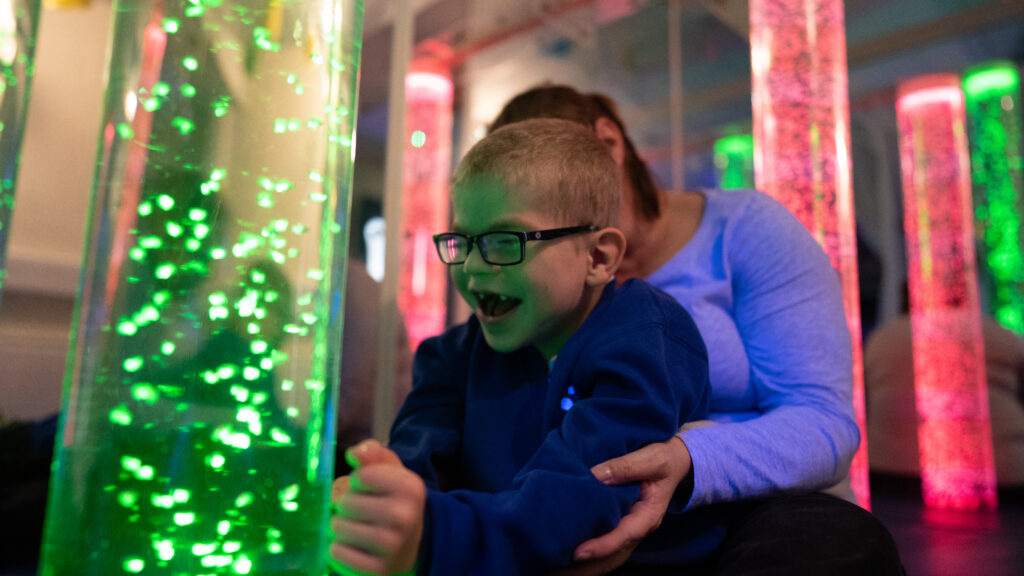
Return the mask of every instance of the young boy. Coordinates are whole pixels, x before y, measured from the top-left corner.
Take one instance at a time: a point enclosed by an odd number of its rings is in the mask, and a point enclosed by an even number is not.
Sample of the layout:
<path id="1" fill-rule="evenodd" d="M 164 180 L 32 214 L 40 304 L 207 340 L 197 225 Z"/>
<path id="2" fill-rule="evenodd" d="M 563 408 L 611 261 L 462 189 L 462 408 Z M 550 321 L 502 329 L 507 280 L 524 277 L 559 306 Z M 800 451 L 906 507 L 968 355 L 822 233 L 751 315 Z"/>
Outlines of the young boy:
<path id="1" fill-rule="evenodd" d="M 591 466 L 672 436 L 683 422 L 705 418 L 709 399 L 706 348 L 692 320 L 674 299 L 634 279 L 617 288 L 613 277 L 625 249 L 625 238 L 617 227 L 620 190 L 619 171 L 603 144 L 587 128 L 562 119 L 522 121 L 496 131 L 471 148 L 453 177 L 453 232 L 434 236 L 440 258 L 450 266 L 452 280 L 475 314 L 469 321 L 421 344 L 414 359 L 413 387 L 391 430 L 389 450 L 373 442 L 362 443 L 347 454 L 357 471 L 336 481 L 333 557 L 340 572 L 502 575 L 546 573 L 570 565 L 575 546 L 614 527 L 639 496 L 639 486 L 607 487 L 592 475 Z M 666 520 L 666 526 L 651 534 L 630 559 L 636 564 L 679 564 L 705 553 L 714 543 L 703 537 L 706 528 Z"/>

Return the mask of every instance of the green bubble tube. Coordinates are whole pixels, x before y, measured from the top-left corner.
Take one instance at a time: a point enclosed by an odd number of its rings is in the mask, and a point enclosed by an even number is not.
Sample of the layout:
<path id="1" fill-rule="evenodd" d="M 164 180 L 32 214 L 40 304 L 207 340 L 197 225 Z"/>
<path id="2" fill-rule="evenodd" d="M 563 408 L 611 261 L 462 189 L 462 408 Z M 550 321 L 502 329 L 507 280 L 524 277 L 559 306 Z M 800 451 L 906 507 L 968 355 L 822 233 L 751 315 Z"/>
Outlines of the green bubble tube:
<path id="1" fill-rule="evenodd" d="M 968 117 L 973 201 L 974 205 L 979 263 L 979 279 L 988 304 L 988 311 L 1003 327 L 1024 336 L 1024 239 L 1021 229 L 1024 206 L 1024 152 L 1022 148 L 1022 118 L 1019 74 L 1015 64 L 1008 62 L 995 62 L 975 66 L 965 72 L 963 82 Z"/>
<path id="2" fill-rule="evenodd" d="M 363 7 L 362 0 L 115 0 L 108 78 L 83 269 L 75 313 L 40 569 L 40 575 L 320 575 L 328 573 L 330 486 L 333 474 L 333 404 L 337 395 L 355 118 Z"/>

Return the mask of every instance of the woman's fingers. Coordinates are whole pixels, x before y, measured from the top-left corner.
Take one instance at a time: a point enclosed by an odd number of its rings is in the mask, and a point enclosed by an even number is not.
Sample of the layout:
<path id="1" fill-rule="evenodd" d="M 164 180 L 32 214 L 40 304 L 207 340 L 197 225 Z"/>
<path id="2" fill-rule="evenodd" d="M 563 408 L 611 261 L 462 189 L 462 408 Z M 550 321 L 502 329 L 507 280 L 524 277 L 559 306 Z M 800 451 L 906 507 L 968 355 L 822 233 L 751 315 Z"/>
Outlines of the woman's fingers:
<path id="1" fill-rule="evenodd" d="M 613 485 L 655 480 L 664 474 L 668 464 L 668 458 L 672 456 L 671 451 L 665 447 L 665 443 L 654 443 L 637 450 L 594 466 L 591 470 L 595 477 L 606 484 Z"/>

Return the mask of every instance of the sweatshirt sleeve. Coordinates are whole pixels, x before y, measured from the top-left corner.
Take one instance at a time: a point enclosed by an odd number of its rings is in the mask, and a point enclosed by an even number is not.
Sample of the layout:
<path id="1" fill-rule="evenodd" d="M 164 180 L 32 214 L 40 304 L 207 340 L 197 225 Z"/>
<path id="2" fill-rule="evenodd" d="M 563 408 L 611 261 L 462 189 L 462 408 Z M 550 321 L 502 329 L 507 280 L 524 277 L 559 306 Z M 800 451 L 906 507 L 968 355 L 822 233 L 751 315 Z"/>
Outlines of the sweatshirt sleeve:
<path id="1" fill-rule="evenodd" d="M 759 414 L 753 419 L 685 430 L 679 434 L 692 455 L 694 485 L 689 507 L 790 492 L 821 490 L 844 479 L 860 439 L 852 404 L 852 353 L 838 277 L 821 248 L 802 226 L 781 204 L 763 195 L 741 208 L 744 212 L 726 227 L 723 240 L 732 277 L 734 303 L 733 316 L 749 359 L 751 387 Z"/>
<path id="2" fill-rule="evenodd" d="M 464 326 L 437 337 L 424 340 L 418 348 L 414 358 L 413 385 L 400 410 L 390 431 L 388 447 L 396 453 L 407 468 L 418 474 L 429 488 L 443 488 L 455 478 L 464 417 L 465 375 L 460 373 L 466 364 L 465 355 L 455 352 L 465 349 L 464 343 L 469 339 Z"/>
<path id="3" fill-rule="evenodd" d="M 571 564 L 573 550 L 580 542 L 613 529 L 639 496 L 638 486 L 606 487 L 589 472 L 593 465 L 671 436 L 681 420 L 703 417 L 708 404 L 707 361 L 704 351 L 667 336 L 662 326 L 645 326 L 625 332 L 617 332 L 607 346 L 587 347 L 586 356 L 594 360 L 572 374 L 580 399 L 567 411 L 560 425 L 549 433 L 537 451 L 515 479 L 512 490 L 495 494 L 458 490 L 446 493 L 428 489 L 426 528 L 419 564 L 421 574 L 452 576 L 464 574 L 506 575 L 543 573 Z"/>

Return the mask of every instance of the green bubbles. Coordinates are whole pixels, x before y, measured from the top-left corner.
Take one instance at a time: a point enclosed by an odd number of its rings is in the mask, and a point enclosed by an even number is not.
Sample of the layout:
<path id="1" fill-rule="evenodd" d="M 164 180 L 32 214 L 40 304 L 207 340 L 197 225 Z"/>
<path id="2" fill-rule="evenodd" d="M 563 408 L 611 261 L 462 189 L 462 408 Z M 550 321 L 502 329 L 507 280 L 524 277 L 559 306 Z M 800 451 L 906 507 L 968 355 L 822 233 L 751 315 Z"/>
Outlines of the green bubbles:
<path id="1" fill-rule="evenodd" d="M 165 539 L 163 540 L 158 540 L 153 542 L 153 546 L 157 553 L 158 558 L 163 561 L 168 561 L 174 558 L 174 550 L 173 541 Z"/>
<path id="2" fill-rule="evenodd" d="M 182 64 L 188 71 L 195 71 L 198 67 L 198 61 L 193 57 L 186 57 L 182 59 Z"/>
<path id="3" fill-rule="evenodd" d="M 139 458 L 127 455 L 121 457 L 121 466 L 125 471 L 134 472 L 138 471 L 142 464 L 141 460 Z"/>
<path id="4" fill-rule="evenodd" d="M 180 28 L 180 24 L 178 20 L 171 18 L 164 18 L 162 24 L 164 31 L 169 34 L 173 34 L 177 32 Z"/>
<path id="5" fill-rule="evenodd" d="M 112 409 L 109 413 L 109 420 L 113 423 L 122 426 L 129 426 L 132 422 L 132 414 L 123 403 Z"/>
<path id="6" fill-rule="evenodd" d="M 196 88 L 192 85 L 186 83 L 181 86 L 180 90 L 183 96 L 187 98 L 191 98 L 195 96 L 196 92 Z"/>
<path id="7" fill-rule="evenodd" d="M 237 574 L 246 575 L 244 574 L 249 574 L 252 568 L 252 563 L 246 556 L 242 555 L 234 562 L 232 566 L 232 570 Z"/>
<path id="8" fill-rule="evenodd" d="M 196 518 L 194 512 L 178 512 L 173 515 L 173 521 L 176 525 L 181 526 L 185 526 L 190 525 L 194 523 Z"/>
<path id="9" fill-rule="evenodd" d="M 162 210 L 167 211 L 171 210 L 174 207 L 175 203 L 174 199 L 169 195 L 163 194 L 157 197 L 157 204 Z"/>
<path id="10" fill-rule="evenodd" d="M 177 128 L 182 135 L 186 135 L 193 131 L 195 127 L 193 122 L 186 118 L 178 116 L 174 118 L 171 123 L 176 128 Z"/>
<path id="11" fill-rule="evenodd" d="M 171 263 L 163 263 L 158 265 L 154 273 L 154 276 L 159 279 L 164 280 L 171 278 L 177 271 L 177 267 Z"/>
<path id="12" fill-rule="evenodd" d="M 162 354 L 166 356 L 170 356 L 174 353 L 176 346 L 173 342 L 169 341 L 165 341 L 161 343 L 160 349 Z"/>
<path id="13" fill-rule="evenodd" d="M 293 501 L 298 497 L 299 491 L 299 487 L 297 484 L 293 484 L 279 491 L 278 496 L 282 502 Z"/>
<path id="14" fill-rule="evenodd" d="M 123 367 L 126 372 L 132 373 L 136 372 L 142 368 L 144 361 L 141 356 L 133 356 L 125 359 L 123 363 Z"/>
<path id="15" fill-rule="evenodd" d="M 216 470 L 220 469 L 224 466 L 225 462 L 224 456 L 219 453 L 215 452 L 207 456 L 206 460 L 206 464 L 212 468 Z"/>
<path id="16" fill-rule="evenodd" d="M 411 142 L 412 146 L 416 148 L 420 148 L 424 146 L 426 142 L 426 134 L 422 131 L 418 130 L 414 131 L 411 137 Z"/>
<path id="17" fill-rule="evenodd" d="M 147 249 L 157 249 L 162 247 L 163 243 L 161 238 L 157 236 L 147 236 L 140 238 L 139 243 L 140 246 Z M 173 203 L 173 200 L 170 201 Z"/>
<path id="18" fill-rule="evenodd" d="M 168 83 L 162 82 L 158 82 L 154 84 L 152 89 L 152 93 L 160 97 L 167 97 L 170 92 L 170 87 Z"/>
<path id="19" fill-rule="evenodd" d="M 167 509 L 171 509 L 174 505 L 174 500 L 170 495 L 156 494 L 151 495 L 151 503 L 154 507 L 158 508 Z"/>
<path id="20" fill-rule="evenodd" d="M 242 492 L 235 500 L 235 508 L 243 508 L 249 505 L 254 501 L 254 495 L 250 492 Z"/>
<path id="21" fill-rule="evenodd" d="M 168 221 L 165 226 L 166 233 L 173 238 L 177 238 L 181 236 L 183 232 L 183 229 L 181 225 L 177 223 L 172 221 Z"/>
<path id="22" fill-rule="evenodd" d="M 153 210 L 153 206 L 148 202 L 144 201 L 139 204 L 137 211 L 138 210 L 139 215 L 144 217 L 150 215 Z"/>
<path id="23" fill-rule="evenodd" d="M 279 444 L 291 444 L 292 440 L 290 436 L 285 432 L 279 428 L 275 427 L 270 430 L 271 439 L 275 442 Z"/>
<path id="24" fill-rule="evenodd" d="M 125 559 L 122 566 L 125 571 L 131 573 L 141 573 L 145 567 L 145 563 L 143 559 L 135 557 L 131 557 Z"/>
<path id="25" fill-rule="evenodd" d="M 137 383 L 132 386 L 131 391 L 132 397 L 137 401 L 152 405 L 158 400 L 159 396 L 156 388 L 150 384 L 146 383 Z"/>
<path id="26" fill-rule="evenodd" d="M 209 318 L 213 321 L 229 318 L 229 312 L 226 306 L 212 306 L 209 310 Z"/>
<path id="27" fill-rule="evenodd" d="M 267 29 L 263 27 L 255 27 L 253 31 L 253 40 L 256 47 L 262 50 L 274 52 L 278 51 L 280 47 L 279 44 L 271 40 L 272 36 L 271 32 Z"/>
<path id="28" fill-rule="evenodd" d="M 133 491 L 126 490 L 119 493 L 117 498 L 120 505 L 127 508 L 131 508 L 137 503 L 138 499 L 138 493 Z"/>
<path id="29" fill-rule="evenodd" d="M 132 336 L 137 332 L 138 328 L 135 323 L 134 323 L 129 320 L 124 320 L 118 324 L 117 328 L 117 332 L 124 336 Z"/>
<path id="30" fill-rule="evenodd" d="M 119 136 L 124 139 L 130 139 L 135 135 L 132 129 L 129 125 L 124 123 L 120 123 L 117 127 L 117 131 Z"/>
<path id="31" fill-rule="evenodd" d="M 191 551 L 193 555 L 198 556 L 205 556 L 211 554 L 216 551 L 217 547 L 217 543 L 197 543 L 193 545 Z"/>

